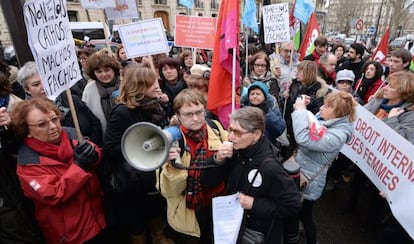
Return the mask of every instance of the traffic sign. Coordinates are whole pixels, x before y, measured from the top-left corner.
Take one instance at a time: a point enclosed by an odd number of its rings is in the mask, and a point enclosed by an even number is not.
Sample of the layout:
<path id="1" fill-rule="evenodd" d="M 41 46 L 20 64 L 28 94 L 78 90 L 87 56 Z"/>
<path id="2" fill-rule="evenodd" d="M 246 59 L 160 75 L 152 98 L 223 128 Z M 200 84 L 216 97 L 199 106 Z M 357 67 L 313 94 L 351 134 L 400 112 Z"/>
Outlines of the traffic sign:
<path id="1" fill-rule="evenodd" d="M 363 28 L 364 23 L 362 19 L 358 19 L 355 24 L 355 28 L 356 30 L 361 31 Z"/>
<path id="2" fill-rule="evenodd" d="M 369 33 L 375 33 L 376 29 L 376 27 L 374 26 L 370 26 L 368 29 Z"/>

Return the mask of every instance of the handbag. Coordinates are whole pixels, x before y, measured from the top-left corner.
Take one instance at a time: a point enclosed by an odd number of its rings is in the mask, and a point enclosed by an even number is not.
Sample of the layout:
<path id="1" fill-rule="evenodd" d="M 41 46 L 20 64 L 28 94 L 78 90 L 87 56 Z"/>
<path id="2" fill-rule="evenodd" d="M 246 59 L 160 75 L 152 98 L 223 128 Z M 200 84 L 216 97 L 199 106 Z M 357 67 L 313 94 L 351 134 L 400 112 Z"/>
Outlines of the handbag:
<path id="1" fill-rule="evenodd" d="M 243 214 L 242 224 L 241 225 L 240 229 L 237 243 L 240 244 L 264 244 L 265 242 L 265 235 L 262 233 L 246 227 L 246 223 L 247 211 L 245 210 Z M 250 192 L 252 185 L 256 178 L 260 170 L 262 164 L 261 164 L 255 173 L 255 174 L 248 189 L 247 194 Z M 269 233 L 273 226 L 273 220 L 272 223 L 269 229 Z M 270 159 L 266 159 L 262 162 L 271 161 L 273 161 Z"/>
<path id="2" fill-rule="evenodd" d="M 293 155 L 283 162 L 283 166 L 286 171 L 288 171 L 289 175 L 291 175 L 291 173 L 286 169 L 292 168 L 291 164 L 297 165 L 299 180 L 299 189 L 301 194 L 301 198 L 303 202 L 303 193 L 306 188 L 307 187 L 318 177 L 321 175 L 324 170 L 325 169 L 330 167 L 332 163 L 329 163 L 320 168 L 313 176 L 309 177 L 302 173 L 301 169 L 295 158 L 295 152 Z M 294 177 L 295 176 L 291 177 L 294 178 Z"/>

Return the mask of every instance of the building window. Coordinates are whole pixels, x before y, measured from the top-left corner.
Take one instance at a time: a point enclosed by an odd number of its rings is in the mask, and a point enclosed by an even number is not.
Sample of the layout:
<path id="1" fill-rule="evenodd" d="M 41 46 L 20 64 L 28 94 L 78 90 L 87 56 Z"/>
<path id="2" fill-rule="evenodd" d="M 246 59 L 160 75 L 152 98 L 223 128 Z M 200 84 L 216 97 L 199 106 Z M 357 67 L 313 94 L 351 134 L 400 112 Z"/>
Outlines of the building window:
<path id="1" fill-rule="evenodd" d="M 194 1 L 195 7 L 196 8 L 204 8 L 204 4 L 203 1 L 197 0 Z"/>
<path id="2" fill-rule="evenodd" d="M 186 15 L 188 14 L 184 12 L 180 12 L 179 15 Z"/>
<path id="3" fill-rule="evenodd" d="M 203 16 L 203 13 L 198 13 L 198 16 L 201 17 Z"/>
<path id="4" fill-rule="evenodd" d="M 78 22 L 78 16 L 77 11 L 70 10 L 66 11 L 68 12 L 68 18 L 70 22 Z"/>
<path id="5" fill-rule="evenodd" d="M 138 5 L 142 6 L 140 5 L 142 5 L 142 0 L 138 0 Z"/>
<path id="6" fill-rule="evenodd" d="M 165 5 L 167 4 L 167 0 L 154 0 L 154 4 Z"/>
<path id="7" fill-rule="evenodd" d="M 219 5 L 218 0 L 212 0 L 211 3 L 211 9 L 218 9 L 219 7 Z"/>
<path id="8" fill-rule="evenodd" d="M 212 17 L 217 17 L 217 14 L 216 13 L 212 13 Z"/>

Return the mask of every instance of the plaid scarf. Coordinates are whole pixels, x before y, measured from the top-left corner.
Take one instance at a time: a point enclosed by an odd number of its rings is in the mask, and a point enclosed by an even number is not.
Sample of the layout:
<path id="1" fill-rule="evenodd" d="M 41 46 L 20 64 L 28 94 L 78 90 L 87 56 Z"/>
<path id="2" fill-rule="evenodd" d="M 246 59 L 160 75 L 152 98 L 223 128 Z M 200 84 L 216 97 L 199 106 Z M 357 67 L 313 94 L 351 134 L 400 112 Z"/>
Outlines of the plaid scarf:
<path id="1" fill-rule="evenodd" d="M 194 170 L 190 169 L 188 172 L 187 183 L 187 187 L 186 204 L 188 208 L 193 209 L 198 209 L 202 206 L 203 194 L 201 185 L 200 180 L 200 170 Z M 207 146 L 206 135 L 205 130 L 202 129 L 198 131 L 188 131 L 186 134 L 187 137 L 195 142 L 195 150 L 191 150 L 191 156 L 190 167 L 195 167 L 204 165 L 206 161 L 207 157 Z"/>

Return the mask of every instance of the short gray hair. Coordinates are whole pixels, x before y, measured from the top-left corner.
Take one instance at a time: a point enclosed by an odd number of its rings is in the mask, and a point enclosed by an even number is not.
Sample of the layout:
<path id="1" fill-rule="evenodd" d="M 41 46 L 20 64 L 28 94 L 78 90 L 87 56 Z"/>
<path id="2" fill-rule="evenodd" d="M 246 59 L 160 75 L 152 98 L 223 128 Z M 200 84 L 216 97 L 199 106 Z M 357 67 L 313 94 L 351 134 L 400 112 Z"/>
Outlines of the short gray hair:
<path id="1" fill-rule="evenodd" d="M 234 121 L 237 121 L 242 128 L 245 129 L 250 132 L 255 132 L 253 131 L 259 130 L 264 133 L 265 123 L 265 119 L 264 112 L 259 108 L 251 106 L 246 106 L 234 112 L 230 115 L 230 119 Z"/>
<path id="2" fill-rule="evenodd" d="M 38 71 L 36 63 L 33 61 L 28 61 L 20 68 L 17 75 L 17 79 L 24 88 L 28 88 L 26 87 L 27 83 L 26 85 L 27 78 L 28 79 L 34 75 L 38 74 Z"/>

